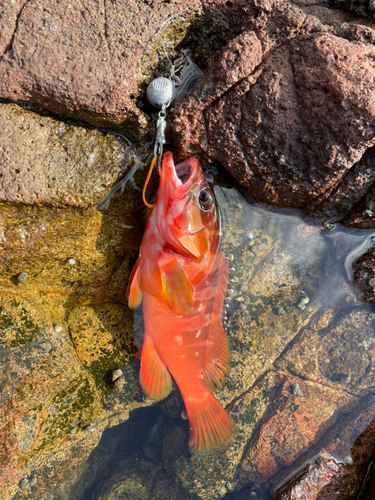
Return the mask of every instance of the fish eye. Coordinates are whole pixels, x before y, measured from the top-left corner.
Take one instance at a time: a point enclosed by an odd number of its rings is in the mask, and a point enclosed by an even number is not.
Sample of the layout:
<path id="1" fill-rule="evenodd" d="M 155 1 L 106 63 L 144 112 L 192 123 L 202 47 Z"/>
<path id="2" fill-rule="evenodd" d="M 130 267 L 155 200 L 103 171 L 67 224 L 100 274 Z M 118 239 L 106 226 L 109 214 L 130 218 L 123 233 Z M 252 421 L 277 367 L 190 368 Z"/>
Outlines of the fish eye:
<path id="1" fill-rule="evenodd" d="M 213 206 L 214 199 L 213 198 L 212 192 L 208 189 L 203 189 L 199 194 L 198 199 L 200 207 L 202 210 L 207 211 Z"/>

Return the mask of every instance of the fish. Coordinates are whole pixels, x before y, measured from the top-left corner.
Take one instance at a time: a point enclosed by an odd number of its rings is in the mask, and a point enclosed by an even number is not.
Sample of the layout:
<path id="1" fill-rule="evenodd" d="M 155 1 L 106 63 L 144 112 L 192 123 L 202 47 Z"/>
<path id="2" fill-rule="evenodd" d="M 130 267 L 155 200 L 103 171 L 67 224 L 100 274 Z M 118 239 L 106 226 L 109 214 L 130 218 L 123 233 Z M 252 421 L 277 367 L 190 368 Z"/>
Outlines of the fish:
<path id="1" fill-rule="evenodd" d="M 165 152 L 160 174 L 160 181 L 153 208 L 147 220 L 138 258 L 131 273 L 127 290 L 128 308 L 133 309 L 142 304 L 145 328 L 140 367 L 140 385 L 147 396 L 155 401 L 160 401 L 169 395 L 173 387 L 172 377 L 179 388 L 185 405 L 190 427 L 189 445 L 192 451 L 198 453 L 207 453 L 225 446 L 236 433 L 236 425 L 214 396 L 213 392 L 220 388 L 230 367 L 230 347 L 228 337 L 223 326 L 223 312 L 229 276 L 229 262 L 221 248 L 220 224 L 214 197 L 197 159 L 193 157 L 174 165 L 172 153 Z"/>

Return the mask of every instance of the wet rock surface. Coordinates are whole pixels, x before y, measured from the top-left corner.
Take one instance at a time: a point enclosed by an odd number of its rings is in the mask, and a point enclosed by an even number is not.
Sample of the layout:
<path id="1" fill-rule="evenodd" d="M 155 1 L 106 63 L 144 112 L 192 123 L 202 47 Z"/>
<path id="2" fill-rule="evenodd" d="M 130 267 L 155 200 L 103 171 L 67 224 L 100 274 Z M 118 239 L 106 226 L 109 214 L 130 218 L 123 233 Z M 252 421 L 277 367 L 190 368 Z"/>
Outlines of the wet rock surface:
<path id="1" fill-rule="evenodd" d="M 142 144 L 134 146 L 120 136 L 88 129 L 42 116 L 14 105 L 1 104 L 1 130 L 0 139 L 2 159 L 1 186 L 0 362 L 2 367 L 0 378 L 0 461 L 1 465 L 0 484 L 2 498 L 16 498 L 22 490 L 38 497 L 64 480 L 64 475 L 82 462 L 97 444 L 104 429 L 127 419 L 132 408 L 145 404 L 131 362 L 134 358 L 132 316 L 124 308 L 126 283 L 136 255 L 136 232 L 128 238 L 129 221 L 134 220 L 142 228 L 142 218 L 137 205 L 132 207 L 132 196 L 136 196 L 138 186 L 128 187 L 129 199 L 124 200 L 115 195 L 107 210 L 99 211 L 94 207 L 114 183 L 120 180 L 143 153 Z M 122 368 L 123 374 L 118 383 L 111 381 L 111 371 Z M 144 176 L 140 163 L 138 175 Z M 38 479 L 35 483 L 31 478 L 36 475 Z"/>
<path id="2" fill-rule="evenodd" d="M 348 227 L 374 228 L 374 31 L 371 23 L 321 2 L 250 1 L 190 3 L 172 2 L 89 2 L 80 7 L 67 1 L 39 3 L 17 0 L 2 5 L 0 21 L 0 143 L 0 498 L 41 500 L 192 499 L 353 499 L 364 500 L 373 486 L 374 428 L 374 311 L 373 245 L 358 233 L 337 230 L 333 222 L 342 221 Z M 191 455 L 187 445 L 188 425 L 178 390 L 156 407 L 132 411 L 147 404 L 138 384 L 137 348 L 133 346 L 133 316 L 126 307 L 125 290 L 141 237 L 145 213 L 139 200 L 149 158 L 148 139 L 137 142 L 124 131 L 139 139 L 147 133 L 151 108 L 145 103 L 144 90 L 150 78 L 171 72 L 160 43 L 173 58 L 189 45 L 195 62 L 205 71 L 202 80 L 169 112 L 169 138 L 179 158 L 194 155 L 225 167 L 253 200 L 293 208 L 334 221 L 324 227 L 299 215 L 249 203 L 233 191 L 214 189 L 226 222 L 222 246 L 233 266 L 226 324 L 232 347 L 232 368 L 217 398 L 238 424 L 239 433 L 227 447 L 211 455 Z M 191 4 L 191 8 L 162 27 L 162 22 Z M 88 128 L 70 116 L 107 129 Z M 49 117 L 51 111 L 66 118 Z M 134 334 L 142 335 L 139 323 Z M 18 106 L 9 101 L 29 103 Z"/>

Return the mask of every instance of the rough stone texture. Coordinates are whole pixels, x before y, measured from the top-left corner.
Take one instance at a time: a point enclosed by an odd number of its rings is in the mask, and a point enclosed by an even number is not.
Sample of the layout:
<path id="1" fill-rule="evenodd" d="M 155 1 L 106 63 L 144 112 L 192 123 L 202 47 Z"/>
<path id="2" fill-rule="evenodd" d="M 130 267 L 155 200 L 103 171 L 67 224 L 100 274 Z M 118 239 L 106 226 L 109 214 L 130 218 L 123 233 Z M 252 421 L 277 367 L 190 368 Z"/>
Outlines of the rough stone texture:
<path id="1" fill-rule="evenodd" d="M 363 295 L 363 299 L 367 302 L 371 303 L 375 302 L 375 247 L 371 247 L 367 252 L 363 254 L 355 261 L 353 265 L 354 271 L 354 278 L 364 292 Z"/>
<path id="2" fill-rule="evenodd" d="M 267 485 L 273 492 L 276 498 L 284 498 L 281 494 L 292 494 L 294 490 L 303 491 L 302 485 L 304 481 L 303 477 L 306 473 L 306 464 L 312 464 L 312 470 L 315 470 L 318 463 L 314 465 L 315 457 L 333 457 L 340 465 L 335 471 L 333 468 L 329 484 L 323 484 L 318 481 L 314 490 L 322 500 L 328 498 L 353 499 L 359 491 L 369 463 L 375 450 L 374 430 L 375 426 L 375 404 L 373 395 L 362 399 L 356 407 L 348 414 L 340 416 L 337 423 L 324 434 L 319 441 L 295 462 L 292 467 L 282 470 L 271 479 Z M 311 486 L 315 486 L 311 476 L 308 472 L 307 481 Z M 305 471 L 301 478 L 300 474 L 301 470 Z"/>
<path id="3" fill-rule="evenodd" d="M 238 473 L 242 482 L 256 481 L 262 483 L 266 481 L 271 477 L 283 466 L 289 466 L 303 453 L 317 441 L 340 413 L 349 411 L 356 403 L 356 399 L 349 395 L 345 395 L 325 387 L 288 377 L 286 381 L 281 386 L 268 411 L 266 416 L 250 442 Z M 293 394 L 294 387 L 298 383 L 302 395 Z"/>
<path id="4" fill-rule="evenodd" d="M 332 6 L 339 8 L 343 8 L 360 16 L 362 16 L 372 20 L 374 19 L 375 6 L 371 0 L 331 0 L 330 2 Z"/>
<path id="5" fill-rule="evenodd" d="M 180 156 L 187 157 L 193 153 L 205 160 L 218 161 L 230 172 L 251 198 L 284 207 L 298 207 L 307 212 L 330 217 L 358 227 L 373 227 L 372 199 L 365 198 L 372 196 L 373 175 L 372 170 L 375 120 L 373 66 L 375 31 L 343 13 L 329 10 L 324 2 L 317 6 L 312 2 L 300 2 L 300 8 L 280 0 L 273 0 L 266 3 L 257 1 L 229 3 L 225 4 L 225 12 L 233 24 L 241 21 L 244 31 L 211 60 L 202 78 L 191 92 L 173 108 L 169 134 Z"/>
<path id="6" fill-rule="evenodd" d="M 337 479 L 337 475 L 345 475 L 345 468 L 340 464 L 331 459 L 321 457 L 312 463 L 307 465 L 303 471 L 299 471 L 298 477 L 296 484 L 288 485 L 288 489 L 285 493 L 282 488 L 275 492 L 275 500 L 316 500 L 322 490 L 326 485 L 331 483 L 333 478 Z"/>
<path id="7" fill-rule="evenodd" d="M 105 391 L 112 380 L 112 371 L 122 368 L 130 363 L 134 358 L 131 354 L 133 350 L 133 317 L 130 311 L 122 305 L 109 303 L 91 306 L 85 306 L 74 308 L 68 319 L 69 329 L 76 353 L 83 366 L 89 371 L 94 378 L 98 387 Z"/>
<path id="8" fill-rule="evenodd" d="M 118 178 L 123 177 L 128 161 L 128 155 L 124 151 L 121 137 L 77 126 L 77 124 L 67 124 L 23 109 L 14 105 L 0 104 L 0 124 L 1 128 L 0 145 L 0 162 L 1 166 L 0 189 L 0 201 L 3 202 L 39 205 L 46 204 L 84 208 L 95 205 L 106 195 L 109 189 Z"/>
<path id="9" fill-rule="evenodd" d="M 304 223 L 298 218 L 280 219 L 267 217 L 267 212 L 260 209 L 249 208 L 235 191 L 216 191 L 217 197 L 225 212 L 224 221 L 225 238 L 223 244 L 223 250 L 228 255 L 233 255 L 232 265 L 234 268 L 229 312 L 231 316 L 226 327 L 231 338 L 231 370 L 226 379 L 225 387 L 220 391 L 218 398 L 223 404 L 227 404 L 252 386 L 259 375 L 267 370 L 288 344 L 319 308 L 319 302 L 313 299 L 318 277 L 322 272 L 321 263 L 326 247 L 320 229 Z M 307 298 L 308 303 L 304 306 L 300 301 Z"/>
<path id="10" fill-rule="evenodd" d="M 293 345 L 278 363 L 280 367 L 309 380 L 317 382 L 361 396 L 373 391 L 375 384 L 374 359 L 375 353 L 373 341 L 375 315 L 371 312 L 355 309 L 340 319 L 340 311 L 337 316 L 328 313 L 323 320 L 312 325 L 303 332 L 297 344 Z"/>
<path id="11" fill-rule="evenodd" d="M 153 2 L 93 0 L 80 4 L 66 0 L 58 2 L 47 0 L 42 3 L 26 0 L 17 0 L 8 3 L 2 8 L 0 20 L 1 33 L 0 46 L 0 97 L 14 101 L 28 101 L 54 112 L 81 119 L 96 126 L 111 126 L 117 128 L 125 128 L 136 136 L 144 135 L 148 120 L 147 116 L 136 106 L 136 102 L 156 67 L 161 71 L 165 54 L 159 51 L 164 38 L 166 50 L 171 53 L 186 36 L 188 45 L 197 30 L 203 30 L 199 18 L 203 14 L 209 18 L 212 5 L 221 1 L 206 2 L 203 8 L 200 2 L 176 0 L 172 2 L 157 0 Z M 215 19 L 207 29 L 207 39 L 196 44 L 200 53 L 212 53 L 218 40 L 225 36 L 225 19 Z M 187 8 L 191 7 L 172 22 L 162 26 L 166 19 Z"/>
<path id="12" fill-rule="evenodd" d="M 124 308 L 126 286 L 136 253 L 137 230 L 133 238 L 128 237 L 130 225 L 142 226 L 138 204 L 134 204 L 134 199 L 140 200 L 137 182 L 142 182 L 144 177 L 139 159 L 148 153 L 142 145 L 132 145 L 120 136 L 91 130 L 36 114 L 13 105 L 0 104 L 1 143 L 0 348 L 0 429 L 1 497 L 5 499 L 17 498 L 21 491 L 20 484 L 38 498 L 64 481 L 67 474 L 80 464 L 97 444 L 104 429 L 128 419 L 130 409 L 145 404 L 137 379 L 136 368 L 128 365 L 134 356 L 131 342 L 133 330 L 132 316 Z M 94 208 L 114 184 L 127 174 L 134 163 L 134 156 L 138 157 L 138 171 L 127 188 L 128 200 L 115 192 L 106 209 L 99 211 Z M 97 336 L 101 353 L 93 360 L 82 344 L 85 338 L 89 350 L 98 348 L 89 340 Z M 109 375 L 116 368 L 123 368 L 124 374 L 119 382 L 113 383 Z M 24 480 L 37 473 L 38 482 L 34 486 Z M 27 273 L 27 280 L 18 280 L 20 273 Z"/>

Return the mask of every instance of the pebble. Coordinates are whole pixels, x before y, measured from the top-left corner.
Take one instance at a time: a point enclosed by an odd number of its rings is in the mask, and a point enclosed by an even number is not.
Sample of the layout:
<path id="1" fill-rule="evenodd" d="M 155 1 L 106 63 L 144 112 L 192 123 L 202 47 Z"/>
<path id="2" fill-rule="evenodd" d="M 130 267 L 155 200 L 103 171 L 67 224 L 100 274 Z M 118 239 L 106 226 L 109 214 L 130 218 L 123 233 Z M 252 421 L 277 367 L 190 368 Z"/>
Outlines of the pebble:
<path id="1" fill-rule="evenodd" d="M 334 228 L 335 224 L 331 221 L 328 220 L 323 222 L 323 228 L 327 230 L 330 230 Z"/>
<path id="2" fill-rule="evenodd" d="M 298 306 L 301 310 L 304 310 L 309 302 L 310 300 L 309 298 L 305 293 L 301 298 L 299 303 Z"/>
<path id="3" fill-rule="evenodd" d="M 52 344 L 49 342 L 44 342 L 40 344 L 39 343 L 39 347 L 44 351 L 48 353 L 50 352 L 52 348 Z"/>
<path id="4" fill-rule="evenodd" d="M 67 261 L 67 263 L 71 266 L 75 266 L 77 262 L 76 261 L 74 258 L 69 258 Z"/>
<path id="5" fill-rule="evenodd" d="M 57 323 L 57 324 L 54 325 L 54 331 L 57 333 L 61 332 L 63 327 L 62 326 L 62 325 Z"/>
<path id="6" fill-rule="evenodd" d="M 303 396 L 303 394 L 300 388 L 299 384 L 295 383 L 294 385 L 293 383 L 292 390 L 293 394 L 297 396 Z"/>
<path id="7" fill-rule="evenodd" d="M 120 378 L 121 376 L 122 378 L 123 373 L 121 369 L 117 369 L 112 371 L 112 381 L 114 382 Z"/>
<path id="8" fill-rule="evenodd" d="M 181 417 L 183 420 L 187 420 L 188 418 L 187 412 L 184 410 L 181 412 Z"/>
<path id="9" fill-rule="evenodd" d="M 350 456 L 346 456 L 344 459 L 344 464 L 347 465 L 352 465 L 353 463 L 352 457 Z"/>
<path id="10" fill-rule="evenodd" d="M 77 427 L 76 429 L 75 427 L 70 430 L 70 435 L 72 436 L 76 434 L 77 432 Z"/>
<path id="11" fill-rule="evenodd" d="M 30 483 L 28 478 L 24 478 L 20 480 L 19 485 L 20 489 L 23 491 L 27 491 L 31 489 Z"/>
<path id="12" fill-rule="evenodd" d="M 90 432 L 90 433 L 94 432 L 95 428 L 93 424 L 92 423 L 87 425 L 81 429 L 85 432 Z"/>
<path id="13" fill-rule="evenodd" d="M 21 272 L 17 277 L 18 282 L 22 284 L 23 285 L 25 285 L 28 277 L 28 273 L 26 272 Z"/>

